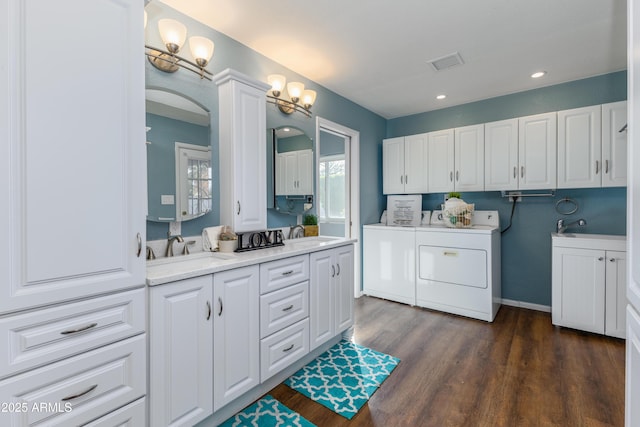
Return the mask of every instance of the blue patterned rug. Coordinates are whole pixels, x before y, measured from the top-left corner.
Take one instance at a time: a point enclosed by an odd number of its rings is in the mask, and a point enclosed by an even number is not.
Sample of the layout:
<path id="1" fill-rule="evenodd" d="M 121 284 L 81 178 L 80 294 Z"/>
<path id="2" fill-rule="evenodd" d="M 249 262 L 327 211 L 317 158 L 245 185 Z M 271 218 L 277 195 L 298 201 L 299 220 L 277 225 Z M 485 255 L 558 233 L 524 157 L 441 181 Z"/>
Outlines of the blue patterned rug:
<path id="1" fill-rule="evenodd" d="M 334 346 L 297 372 L 285 381 L 286 385 L 350 420 L 368 400 L 399 363 L 399 359 L 344 340 Z"/>
<path id="2" fill-rule="evenodd" d="M 269 395 L 261 399 L 226 421 L 219 427 L 250 427 L 271 427 L 282 426 L 315 427 L 315 425 L 305 419 L 299 414 L 292 411 Z"/>

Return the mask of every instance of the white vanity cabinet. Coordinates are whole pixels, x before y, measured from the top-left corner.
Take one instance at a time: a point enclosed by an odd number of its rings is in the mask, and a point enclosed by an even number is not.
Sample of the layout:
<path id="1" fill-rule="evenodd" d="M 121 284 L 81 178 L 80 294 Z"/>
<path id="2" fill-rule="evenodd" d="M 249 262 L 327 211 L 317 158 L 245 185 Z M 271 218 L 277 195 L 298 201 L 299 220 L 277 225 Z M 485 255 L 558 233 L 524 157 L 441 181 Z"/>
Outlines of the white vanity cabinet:
<path id="1" fill-rule="evenodd" d="M 220 189 L 220 223 L 230 225 L 235 232 L 263 230 L 267 228 L 266 176 L 266 92 L 269 88 L 267 84 L 253 79 L 233 70 L 228 69 L 213 77 L 213 81 L 218 85 L 219 103 L 219 174 L 221 182 Z"/>
<path id="2" fill-rule="evenodd" d="M 566 236 L 554 234 L 552 238 L 552 324 L 608 335 L 620 338 L 625 338 L 626 278 L 626 241 L 624 236 L 611 236 L 580 234 Z"/>
<path id="3" fill-rule="evenodd" d="M 310 253 L 310 335 L 311 349 L 315 348 L 347 329 L 353 324 L 353 283 L 354 279 L 353 262 L 353 245 Z"/>
<path id="4" fill-rule="evenodd" d="M 211 275 L 205 275 L 150 288 L 149 295 L 149 321 L 151 326 L 149 335 L 150 365 L 149 387 L 150 409 L 150 426 L 167 426 L 192 425 L 213 414 L 213 279 Z"/>
<path id="5" fill-rule="evenodd" d="M 383 140 L 383 194 L 419 194 L 428 192 L 428 175 L 425 167 L 428 159 L 427 134 L 419 134 L 403 137 L 392 138 Z"/>
<path id="6" fill-rule="evenodd" d="M 276 159 L 277 168 L 276 183 L 276 195 L 308 195 L 313 193 L 313 151 L 309 149 L 307 150 L 300 150 L 278 153 Z"/>
<path id="7" fill-rule="evenodd" d="M 213 339 L 214 411 L 219 409 L 260 383 L 259 320 L 259 265 L 253 265 L 213 274 L 213 282 L 214 332 Z"/>

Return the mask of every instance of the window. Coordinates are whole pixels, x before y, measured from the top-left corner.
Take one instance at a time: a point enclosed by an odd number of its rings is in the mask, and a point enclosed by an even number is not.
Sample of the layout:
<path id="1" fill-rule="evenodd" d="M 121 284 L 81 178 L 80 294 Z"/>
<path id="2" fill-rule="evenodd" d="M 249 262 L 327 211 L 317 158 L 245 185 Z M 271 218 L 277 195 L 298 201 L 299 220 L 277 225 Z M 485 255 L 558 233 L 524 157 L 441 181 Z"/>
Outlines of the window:
<path id="1" fill-rule="evenodd" d="M 188 144 L 176 143 L 176 186 L 178 199 L 177 212 L 178 221 L 182 221 L 195 218 L 204 215 L 212 210 L 212 183 L 211 152 L 209 147 L 205 147 Z"/>
<path id="2" fill-rule="evenodd" d="M 322 222 L 345 221 L 345 155 L 340 155 L 321 157 L 319 161 L 319 215 Z"/>

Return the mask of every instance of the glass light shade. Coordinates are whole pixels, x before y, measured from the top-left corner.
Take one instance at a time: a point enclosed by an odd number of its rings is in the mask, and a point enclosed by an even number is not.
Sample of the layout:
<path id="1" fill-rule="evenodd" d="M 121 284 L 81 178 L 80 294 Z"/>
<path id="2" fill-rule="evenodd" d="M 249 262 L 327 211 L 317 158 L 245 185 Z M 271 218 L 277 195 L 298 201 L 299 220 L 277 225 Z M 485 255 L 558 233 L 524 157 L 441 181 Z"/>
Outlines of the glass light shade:
<path id="1" fill-rule="evenodd" d="M 214 43 L 210 40 L 204 37 L 198 36 L 193 36 L 189 38 L 189 44 L 190 50 L 194 59 L 199 63 L 204 63 L 202 66 L 206 65 L 209 61 L 213 55 L 214 49 Z"/>
<path id="2" fill-rule="evenodd" d="M 286 80 L 285 76 L 277 74 L 272 74 L 267 77 L 267 83 L 271 86 L 271 90 L 275 92 L 280 92 L 284 89 L 286 81 Z"/>
<path id="3" fill-rule="evenodd" d="M 187 31 L 186 27 L 181 23 L 175 20 L 169 19 L 162 19 L 158 21 L 158 28 L 163 42 L 172 53 L 176 53 L 185 43 Z M 176 51 L 172 51 L 172 45 L 177 47 Z"/>
<path id="4" fill-rule="evenodd" d="M 316 97 L 316 91 L 312 90 L 304 90 L 302 93 L 302 104 L 306 107 L 304 108 L 309 108 L 306 106 L 312 106 L 315 101 Z"/>
<path id="5" fill-rule="evenodd" d="M 300 99 L 304 90 L 304 84 L 299 82 L 291 82 L 287 84 L 287 90 L 290 97 L 294 100 L 294 98 Z"/>

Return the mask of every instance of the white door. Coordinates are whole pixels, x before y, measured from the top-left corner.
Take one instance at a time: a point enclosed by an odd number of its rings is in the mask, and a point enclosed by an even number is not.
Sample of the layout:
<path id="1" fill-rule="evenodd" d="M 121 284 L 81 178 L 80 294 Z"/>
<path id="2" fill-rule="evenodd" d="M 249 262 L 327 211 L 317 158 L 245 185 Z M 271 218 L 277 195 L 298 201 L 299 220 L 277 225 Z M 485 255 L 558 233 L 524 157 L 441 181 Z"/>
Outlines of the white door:
<path id="1" fill-rule="evenodd" d="M 454 153 L 455 159 L 455 191 L 484 191 L 484 149 L 485 145 L 484 134 L 484 124 L 456 128 L 454 133 L 455 147 Z"/>
<path id="2" fill-rule="evenodd" d="M 149 337 L 150 371 L 150 425 L 166 426 L 194 424 L 213 414 L 213 337 L 212 302 L 213 280 L 211 275 L 208 275 L 150 288 L 150 332 Z"/>
<path id="3" fill-rule="evenodd" d="M 404 162 L 405 158 L 404 151 L 404 137 L 397 137 L 383 140 L 383 194 L 400 194 L 404 193 Z"/>
<path id="4" fill-rule="evenodd" d="M 621 101 L 602 105 L 602 160 L 603 164 L 602 187 L 627 186 L 627 136 L 628 132 L 627 119 L 627 101 Z"/>
<path id="5" fill-rule="evenodd" d="M 334 263 L 336 271 L 334 279 L 335 311 L 335 329 L 334 334 L 340 333 L 352 326 L 354 321 L 353 312 L 354 297 L 353 294 L 353 271 L 354 267 L 353 256 L 353 245 L 346 246 L 334 249 Z"/>
<path id="6" fill-rule="evenodd" d="M 556 189 L 556 181 L 557 137 L 556 133 L 557 123 L 557 113 L 553 112 L 519 118 L 519 146 L 518 150 L 519 156 L 519 189 Z"/>
<path id="7" fill-rule="evenodd" d="M 429 192 L 448 192 L 454 190 L 454 129 L 433 132 L 428 133 L 428 178 Z"/>
<path id="8" fill-rule="evenodd" d="M 558 120 L 557 177 L 557 188 L 579 188 L 600 187 L 603 167 L 601 156 L 601 105 L 593 106 L 561 111 L 557 113 Z"/>
<path id="9" fill-rule="evenodd" d="M 603 334 L 605 318 L 605 252 L 600 250 L 554 247 L 552 259 L 552 318 L 553 324 Z"/>
<path id="10" fill-rule="evenodd" d="M 518 190 L 518 118 L 489 123 L 485 123 L 485 191 L 498 190 Z"/>
<path id="11" fill-rule="evenodd" d="M 418 134 L 405 137 L 404 142 L 404 193 L 413 194 L 420 194 L 428 192 L 428 174 L 426 166 L 428 163 L 428 157 L 427 134 Z"/>
<path id="12" fill-rule="evenodd" d="M 214 354 L 213 362 L 214 370 L 214 411 L 218 409 L 245 393 L 259 383 L 259 265 L 230 270 L 214 274 L 213 282 Z"/>
<path id="13" fill-rule="evenodd" d="M 627 304 L 626 291 L 626 282 L 627 276 L 626 271 L 627 267 L 626 258 L 626 252 L 614 251 L 606 251 L 606 281 L 605 334 L 611 336 L 621 338 L 625 338 L 626 330 L 626 308 Z"/>
<path id="14" fill-rule="evenodd" d="M 3 202 L 0 218 L 6 229 L 0 247 L 0 313 L 143 285 L 145 278 L 144 247 L 145 242 L 146 186 L 143 25 L 143 3 L 111 0 L 97 0 L 92 2 L 35 0 L 31 1 L 7 0 L 0 5 L 3 63 L 0 70 L 0 197 Z M 82 60 L 72 61 L 58 49 L 42 49 L 43 46 L 72 46 L 73 52 L 82 52 Z"/>

